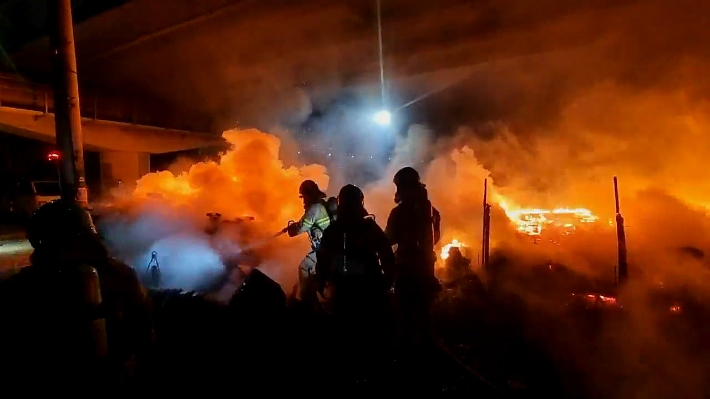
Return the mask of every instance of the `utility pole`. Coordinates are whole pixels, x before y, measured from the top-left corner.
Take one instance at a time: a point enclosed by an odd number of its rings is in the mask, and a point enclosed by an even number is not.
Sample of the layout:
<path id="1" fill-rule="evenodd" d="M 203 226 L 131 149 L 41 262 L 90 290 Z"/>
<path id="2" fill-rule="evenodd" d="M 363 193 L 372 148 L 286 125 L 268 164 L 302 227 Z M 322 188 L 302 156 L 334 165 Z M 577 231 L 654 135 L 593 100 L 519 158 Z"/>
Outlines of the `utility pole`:
<path id="1" fill-rule="evenodd" d="M 487 179 L 485 179 L 484 182 L 483 210 L 483 225 L 482 244 L 482 248 L 481 261 L 482 269 L 487 271 L 488 267 L 490 251 L 489 245 L 490 243 L 490 212 L 491 206 L 487 202 Z"/>
<path id="2" fill-rule="evenodd" d="M 618 248 L 617 284 L 618 285 L 625 283 L 628 277 L 627 250 L 624 223 L 624 219 L 620 213 L 620 208 L 617 177 L 615 175 L 613 179 L 614 183 L 615 204 L 616 218 L 616 224 Z"/>
<path id="3" fill-rule="evenodd" d="M 71 4 L 71 0 L 48 0 L 48 20 L 50 27 L 50 46 L 52 62 L 55 124 L 55 130 L 57 146 L 61 153 L 60 161 L 60 182 L 62 189 L 62 200 L 77 201 L 83 205 L 87 205 L 88 201 L 84 170 L 83 145 L 76 58 L 75 53 Z"/>

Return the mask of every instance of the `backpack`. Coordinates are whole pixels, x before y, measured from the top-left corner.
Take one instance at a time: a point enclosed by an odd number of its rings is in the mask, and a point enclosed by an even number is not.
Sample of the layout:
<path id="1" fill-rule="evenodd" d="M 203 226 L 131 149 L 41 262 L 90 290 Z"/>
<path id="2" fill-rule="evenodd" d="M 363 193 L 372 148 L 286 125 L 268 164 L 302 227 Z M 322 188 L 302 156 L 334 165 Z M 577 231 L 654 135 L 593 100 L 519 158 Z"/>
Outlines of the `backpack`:
<path id="1" fill-rule="evenodd" d="M 336 220 L 337 210 L 337 198 L 335 197 L 329 197 L 325 203 L 325 207 L 328 214 L 331 220 L 331 223 Z"/>
<path id="2" fill-rule="evenodd" d="M 347 252 L 352 249 L 348 245 L 348 231 L 342 231 L 343 236 L 342 247 L 334 260 L 333 269 L 334 275 L 340 277 L 363 277 L 376 274 L 374 272 L 380 268 L 379 259 L 376 251 L 372 248 L 354 248 L 358 252 L 352 253 Z M 361 227 L 363 231 L 356 232 L 362 234 L 367 234 L 365 223 L 369 223 L 374 222 L 374 216 L 370 215 L 363 218 Z"/>

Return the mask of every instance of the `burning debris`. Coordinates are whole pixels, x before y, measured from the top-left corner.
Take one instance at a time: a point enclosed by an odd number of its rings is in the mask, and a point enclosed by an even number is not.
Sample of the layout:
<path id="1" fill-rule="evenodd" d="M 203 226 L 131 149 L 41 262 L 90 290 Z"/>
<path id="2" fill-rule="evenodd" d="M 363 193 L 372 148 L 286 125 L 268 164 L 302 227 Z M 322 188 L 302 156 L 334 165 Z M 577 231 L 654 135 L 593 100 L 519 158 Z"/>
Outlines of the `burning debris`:
<path id="1" fill-rule="evenodd" d="M 455 238 L 451 243 L 444 245 L 441 251 L 440 255 L 441 259 L 445 261 L 449 258 L 449 250 L 452 248 L 463 248 L 467 246 L 457 240 Z"/>
<path id="2" fill-rule="evenodd" d="M 576 294 L 572 294 L 572 300 L 581 302 L 587 308 L 611 307 L 615 307 L 619 305 L 616 297 L 602 295 L 600 294 Z"/>
<path id="3" fill-rule="evenodd" d="M 562 235 L 568 235 L 574 233 L 580 224 L 584 224 L 597 222 L 599 218 L 588 209 L 584 208 L 578 208 L 572 209 L 568 208 L 544 209 L 518 209 L 512 210 L 507 208 L 503 202 L 501 205 L 510 219 L 516 226 L 518 232 L 532 236 L 539 236 L 547 229 L 560 231 Z"/>

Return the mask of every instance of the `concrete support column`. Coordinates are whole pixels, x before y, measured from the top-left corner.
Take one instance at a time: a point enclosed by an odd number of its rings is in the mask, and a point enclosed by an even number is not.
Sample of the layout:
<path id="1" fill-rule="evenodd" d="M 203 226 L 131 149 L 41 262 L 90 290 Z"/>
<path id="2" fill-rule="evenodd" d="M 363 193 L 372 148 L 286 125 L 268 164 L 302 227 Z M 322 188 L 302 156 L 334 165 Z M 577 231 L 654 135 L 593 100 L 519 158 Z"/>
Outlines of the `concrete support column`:
<path id="1" fill-rule="evenodd" d="M 103 151 L 100 153 L 101 163 L 101 173 L 102 187 L 105 193 L 112 193 L 115 195 L 130 194 L 134 188 L 136 181 L 146 174 L 150 172 L 150 154 L 146 153 L 119 151 Z M 118 184 L 119 180 L 121 182 L 120 189 Z"/>

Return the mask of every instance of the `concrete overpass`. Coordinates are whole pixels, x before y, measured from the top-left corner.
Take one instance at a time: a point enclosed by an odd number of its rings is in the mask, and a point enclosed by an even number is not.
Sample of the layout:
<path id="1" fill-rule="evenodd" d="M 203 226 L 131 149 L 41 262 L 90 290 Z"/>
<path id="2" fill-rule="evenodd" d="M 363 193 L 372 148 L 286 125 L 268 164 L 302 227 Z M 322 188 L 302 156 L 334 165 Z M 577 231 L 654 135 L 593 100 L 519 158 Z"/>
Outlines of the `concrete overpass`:
<path id="1" fill-rule="evenodd" d="M 115 1 L 116 6 L 77 22 L 75 32 L 80 88 L 94 87 L 105 93 L 110 92 L 160 99 L 182 116 L 191 113 L 211 120 L 210 128 L 172 128 L 214 132 L 236 124 L 270 129 L 286 115 L 326 110 L 339 95 L 349 95 L 353 87 L 362 88 L 364 98 L 377 100 L 379 79 L 375 0 L 207 0 L 195 1 L 147 0 Z M 429 120 L 450 119 L 453 112 L 476 122 L 506 119 L 529 127 L 560 112 L 553 108 L 567 101 L 566 94 L 609 80 L 623 82 L 663 78 L 670 59 L 681 59 L 691 51 L 690 45 L 708 37 L 702 13 L 694 11 L 692 0 L 587 0 L 579 1 L 551 0 L 537 1 L 517 0 L 382 0 L 382 24 L 388 96 L 392 104 L 403 104 L 426 93 L 437 92 L 437 101 L 420 102 L 421 111 L 410 108 L 412 114 L 431 113 Z M 49 76 L 48 40 L 40 37 L 10 52 L 12 66 L 41 81 Z M 45 0 L 26 0 L 15 4 L 40 8 Z M 447 94 L 458 109 L 445 105 Z M 8 19 L 20 21 L 22 16 L 8 14 Z M 463 81 L 461 70 L 474 76 Z M 82 96 L 83 104 L 90 105 L 89 96 Z M 152 125 L 169 127 L 165 122 Z M 444 93 L 441 87 L 452 87 Z"/>
<path id="2" fill-rule="evenodd" d="M 341 92 L 354 86 L 376 85 L 379 80 L 375 0 L 347 0 L 336 2 L 325 0 L 203 0 L 195 3 L 161 0 L 132 0 L 77 24 L 75 31 L 80 84 L 118 91 L 128 88 L 172 102 L 177 109 L 188 110 L 214 118 L 221 127 L 235 123 L 265 127 L 263 121 L 270 123 L 293 110 L 288 108 L 299 99 L 287 94 L 294 90 L 306 93 L 314 108 L 325 105 Z M 520 0 L 482 1 L 460 0 L 389 0 L 381 2 L 386 77 L 396 101 L 406 102 L 439 85 L 424 78 L 421 86 L 396 82 L 413 76 L 490 62 L 495 60 L 575 47 L 597 40 L 601 34 L 618 25 L 638 4 L 638 0 L 557 1 L 529 2 Z M 11 55 L 15 65 L 38 75 L 47 75 L 50 65 L 43 61 L 48 50 L 47 38 L 34 41 Z"/>
<path id="3" fill-rule="evenodd" d="M 217 135 L 165 128 L 150 125 L 159 123 L 161 114 L 153 111 L 148 104 L 141 104 L 140 101 L 126 102 L 95 94 L 81 98 L 82 122 L 85 150 L 100 152 L 102 184 L 106 188 L 119 179 L 127 183 L 135 181 L 150 170 L 150 154 L 156 154 L 223 145 L 225 141 Z M 55 129 L 53 95 L 49 87 L 38 85 L 10 75 L 0 75 L 0 131 L 46 142 L 55 142 Z"/>

